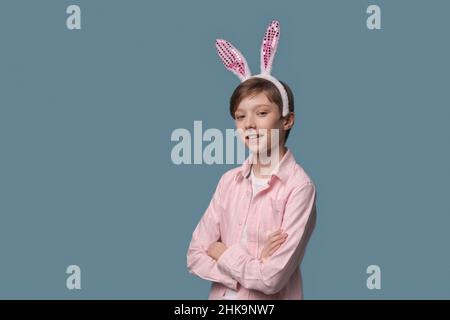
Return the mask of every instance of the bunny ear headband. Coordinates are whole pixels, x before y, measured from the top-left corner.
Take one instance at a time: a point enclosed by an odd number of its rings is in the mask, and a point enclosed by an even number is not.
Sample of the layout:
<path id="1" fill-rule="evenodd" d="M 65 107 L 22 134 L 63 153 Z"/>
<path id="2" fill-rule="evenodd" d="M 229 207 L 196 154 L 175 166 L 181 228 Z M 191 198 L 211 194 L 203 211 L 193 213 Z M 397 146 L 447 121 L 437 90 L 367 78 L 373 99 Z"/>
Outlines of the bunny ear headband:
<path id="1" fill-rule="evenodd" d="M 282 117 L 286 116 L 289 112 L 288 103 L 288 98 L 287 93 L 284 87 L 276 78 L 271 75 L 271 71 L 275 54 L 277 49 L 280 35 L 280 27 L 279 22 L 274 20 L 268 26 L 261 45 L 260 62 L 261 73 L 257 75 L 252 76 L 246 60 L 242 53 L 238 50 L 228 41 L 221 39 L 216 39 L 216 48 L 219 56 L 226 68 L 237 76 L 238 76 L 242 83 L 249 78 L 258 77 L 268 80 L 274 84 L 280 92 L 282 100 Z"/>

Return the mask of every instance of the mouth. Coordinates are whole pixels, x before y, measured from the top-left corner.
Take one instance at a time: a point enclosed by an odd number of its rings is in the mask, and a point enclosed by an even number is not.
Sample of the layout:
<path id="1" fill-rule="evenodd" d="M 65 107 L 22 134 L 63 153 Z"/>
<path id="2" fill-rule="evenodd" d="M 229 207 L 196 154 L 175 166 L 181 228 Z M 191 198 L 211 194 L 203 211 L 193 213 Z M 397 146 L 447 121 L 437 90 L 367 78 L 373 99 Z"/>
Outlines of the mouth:
<path id="1" fill-rule="evenodd" d="M 246 140 L 249 141 L 253 141 L 257 140 L 261 137 L 265 135 L 262 134 L 252 133 L 251 134 L 247 134 L 245 137 Z"/>

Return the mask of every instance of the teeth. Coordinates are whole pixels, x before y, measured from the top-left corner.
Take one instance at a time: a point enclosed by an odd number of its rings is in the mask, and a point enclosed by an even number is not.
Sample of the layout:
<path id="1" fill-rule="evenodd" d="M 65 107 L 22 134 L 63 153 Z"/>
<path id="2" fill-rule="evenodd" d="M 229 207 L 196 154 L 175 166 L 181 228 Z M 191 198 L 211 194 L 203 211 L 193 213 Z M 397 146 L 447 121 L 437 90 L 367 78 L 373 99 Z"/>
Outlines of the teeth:
<path id="1" fill-rule="evenodd" d="M 248 140 L 249 139 L 253 139 L 261 137 L 263 135 L 255 134 L 251 134 L 247 135 Z"/>

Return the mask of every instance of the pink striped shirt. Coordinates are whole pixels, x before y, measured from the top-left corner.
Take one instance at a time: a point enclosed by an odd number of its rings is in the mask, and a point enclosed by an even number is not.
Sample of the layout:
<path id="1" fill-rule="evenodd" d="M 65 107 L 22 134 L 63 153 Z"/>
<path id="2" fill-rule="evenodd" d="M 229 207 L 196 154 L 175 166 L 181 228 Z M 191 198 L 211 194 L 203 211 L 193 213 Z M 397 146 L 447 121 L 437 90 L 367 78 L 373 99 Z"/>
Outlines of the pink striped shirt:
<path id="1" fill-rule="evenodd" d="M 250 179 L 251 165 L 250 157 L 239 167 L 229 170 L 223 174 L 208 207 L 194 230 L 187 254 L 187 264 L 189 272 L 212 282 L 209 299 L 220 300 L 224 295 L 228 287 L 237 291 L 236 300 L 290 299 L 303 299 L 302 278 L 299 266 L 305 253 L 306 247 L 315 225 L 316 217 L 316 192 L 314 184 L 302 167 L 296 162 L 289 148 L 270 177 L 268 186 L 262 189 L 252 197 L 252 187 Z M 266 242 L 268 234 L 281 228 L 288 234 L 287 239 L 273 255 L 264 261 L 259 258 Z M 221 240 L 228 248 L 217 261 L 207 255 L 209 244 Z M 247 226 L 247 241 L 244 246 L 240 241 L 245 223 Z"/>

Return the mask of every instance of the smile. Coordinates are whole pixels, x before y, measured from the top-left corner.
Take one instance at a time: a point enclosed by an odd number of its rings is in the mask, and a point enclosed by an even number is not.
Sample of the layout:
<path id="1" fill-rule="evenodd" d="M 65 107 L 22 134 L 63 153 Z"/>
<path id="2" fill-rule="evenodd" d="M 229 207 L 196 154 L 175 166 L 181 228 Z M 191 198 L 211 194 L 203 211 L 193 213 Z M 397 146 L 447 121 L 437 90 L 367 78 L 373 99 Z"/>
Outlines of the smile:
<path id="1" fill-rule="evenodd" d="M 248 140 L 253 140 L 258 139 L 264 135 L 261 134 L 249 134 L 244 137 Z"/>

